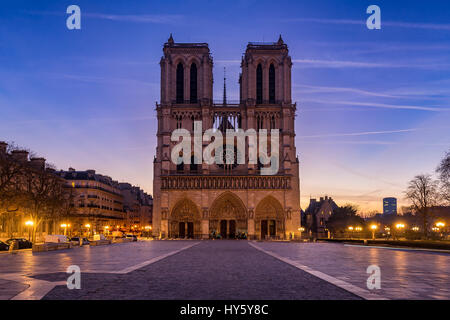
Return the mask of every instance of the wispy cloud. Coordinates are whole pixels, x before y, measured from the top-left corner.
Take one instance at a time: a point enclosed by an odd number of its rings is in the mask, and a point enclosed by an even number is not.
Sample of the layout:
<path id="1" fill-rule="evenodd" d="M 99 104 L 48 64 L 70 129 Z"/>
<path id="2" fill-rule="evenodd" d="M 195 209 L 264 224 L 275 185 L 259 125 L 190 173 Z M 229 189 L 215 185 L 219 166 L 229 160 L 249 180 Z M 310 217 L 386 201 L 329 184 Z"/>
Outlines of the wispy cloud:
<path id="1" fill-rule="evenodd" d="M 176 14 L 146 14 L 126 15 L 122 15 L 103 13 L 93 13 L 82 11 L 82 17 L 115 21 L 122 22 L 144 23 L 161 24 L 176 24 L 182 22 L 184 16 Z M 26 11 L 26 13 L 36 15 L 51 15 L 58 16 L 65 15 L 65 12 L 41 11 Z"/>
<path id="2" fill-rule="evenodd" d="M 410 128 L 412 129 L 391 130 L 383 131 L 369 131 L 363 132 L 343 133 L 336 133 L 330 134 L 314 135 L 304 136 L 300 136 L 298 137 L 302 139 L 307 138 L 316 138 L 331 137 L 335 137 L 356 136 L 360 136 L 375 135 L 386 134 L 401 133 L 417 131 L 419 129 L 415 128 Z"/>
<path id="3" fill-rule="evenodd" d="M 358 89 L 354 88 L 344 87 L 338 87 L 316 86 L 299 84 L 295 84 L 294 87 L 307 88 L 310 90 L 302 90 L 302 93 L 329 93 L 344 92 L 348 92 L 355 93 L 367 96 L 385 97 L 390 98 L 397 98 L 401 96 L 397 96 L 389 94 L 375 92 Z"/>
<path id="4" fill-rule="evenodd" d="M 153 15 L 146 14 L 140 15 L 120 15 L 100 13 L 84 13 L 84 16 L 91 18 L 101 19 L 114 21 L 118 21 L 140 23 L 168 24 L 179 23 L 183 19 L 182 15 L 159 14 Z"/>
<path id="5" fill-rule="evenodd" d="M 105 84 L 128 85 L 138 85 L 150 87 L 155 87 L 155 88 L 159 86 L 159 84 L 150 82 L 127 78 L 103 77 L 82 75 L 50 73 L 49 76 L 60 79 L 72 80 L 91 83 Z"/>
<path id="6" fill-rule="evenodd" d="M 300 64 L 301 67 L 326 68 L 408 68 L 431 69 L 435 69 L 450 68 L 450 63 L 437 63 L 423 64 L 407 63 L 387 62 L 377 62 L 357 61 L 335 60 L 306 59 L 293 59 L 292 62 Z"/>
<path id="7" fill-rule="evenodd" d="M 303 99 L 302 102 L 310 102 L 331 105 L 335 105 L 358 106 L 374 108 L 393 109 L 399 109 L 399 110 L 403 109 L 410 110 L 426 111 L 441 112 L 446 111 L 450 111 L 450 108 L 430 107 L 421 106 L 405 105 L 398 105 L 381 103 L 367 102 L 346 101 L 332 100 L 310 99 Z"/>
<path id="8" fill-rule="evenodd" d="M 406 28 L 423 29 L 433 30 L 450 31 L 450 24 L 444 24 L 422 23 L 417 23 L 390 21 L 382 21 L 381 26 L 383 29 L 383 26 L 394 27 Z M 290 19 L 285 19 L 282 21 L 291 22 L 308 22 L 324 24 L 354 25 L 365 25 L 367 21 L 363 20 L 339 19 L 331 19 L 309 18 L 292 18 Z"/>

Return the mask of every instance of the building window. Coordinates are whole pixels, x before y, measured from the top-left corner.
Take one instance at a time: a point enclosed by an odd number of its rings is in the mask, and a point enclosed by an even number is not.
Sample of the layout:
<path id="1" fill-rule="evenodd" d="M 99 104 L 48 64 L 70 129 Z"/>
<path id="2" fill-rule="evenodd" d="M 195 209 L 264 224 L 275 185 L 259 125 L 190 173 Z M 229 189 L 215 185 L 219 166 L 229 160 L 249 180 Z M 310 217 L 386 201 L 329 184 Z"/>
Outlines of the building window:
<path id="1" fill-rule="evenodd" d="M 273 64 L 271 64 L 269 68 L 269 103 L 275 103 L 275 68 Z"/>
<path id="2" fill-rule="evenodd" d="M 177 65 L 176 76 L 176 102 L 179 103 L 183 103 L 184 101 L 184 69 L 182 64 L 181 62 Z"/>
<path id="3" fill-rule="evenodd" d="M 190 103 L 197 103 L 197 68 L 195 63 L 194 62 L 191 66 L 190 71 Z"/>
<path id="4" fill-rule="evenodd" d="M 261 64 L 258 64 L 256 72 L 256 103 L 258 104 L 262 104 L 263 98 L 263 73 Z"/>

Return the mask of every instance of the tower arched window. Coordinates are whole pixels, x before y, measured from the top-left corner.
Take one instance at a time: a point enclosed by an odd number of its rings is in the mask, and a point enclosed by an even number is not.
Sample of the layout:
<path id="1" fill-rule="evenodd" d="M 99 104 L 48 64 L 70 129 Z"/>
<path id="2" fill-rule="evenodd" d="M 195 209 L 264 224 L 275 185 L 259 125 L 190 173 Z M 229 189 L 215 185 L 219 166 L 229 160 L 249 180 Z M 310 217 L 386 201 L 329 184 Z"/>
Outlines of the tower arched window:
<path id="1" fill-rule="evenodd" d="M 191 67 L 190 68 L 190 103 L 197 103 L 198 96 L 197 91 L 197 67 L 195 63 L 192 63 Z"/>
<path id="2" fill-rule="evenodd" d="M 275 76 L 275 68 L 273 64 L 270 64 L 269 71 L 269 103 L 275 103 L 275 81 L 276 77 Z"/>
<path id="3" fill-rule="evenodd" d="M 181 62 L 177 65 L 176 74 L 176 102 L 179 103 L 183 103 L 184 101 L 184 68 L 182 63 Z"/>
<path id="4" fill-rule="evenodd" d="M 256 103 L 258 104 L 262 104 L 263 98 L 263 73 L 261 64 L 258 64 L 256 71 Z"/>

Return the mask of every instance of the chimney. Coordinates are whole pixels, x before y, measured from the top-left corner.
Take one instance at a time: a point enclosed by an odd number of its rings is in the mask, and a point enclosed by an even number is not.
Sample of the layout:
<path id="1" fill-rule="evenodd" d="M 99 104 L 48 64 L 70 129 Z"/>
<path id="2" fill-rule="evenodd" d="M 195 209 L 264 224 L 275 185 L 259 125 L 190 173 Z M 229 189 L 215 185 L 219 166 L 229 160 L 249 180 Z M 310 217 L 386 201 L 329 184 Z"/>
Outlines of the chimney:
<path id="1" fill-rule="evenodd" d="M 45 168 L 45 164 L 46 160 L 45 158 L 31 158 L 30 161 L 31 166 L 37 169 L 43 170 Z"/>
<path id="2" fill-rule="evenodd" d="M 321 202 L 325 199 L 323 197 L 320 197 L 320 202 Z"/>
<path id="3" fill-rule="evenodd" d="M 0 141 L 0 154 L 6 154 L 6 150 L 8 145 L 6 142 L 2 141 Z"/>
<path id="4" fill-rule="evenodd" d="M 11 153 L 12 157 L 15 161 L 24 163 L 27 162 L 28 158 L 28 151 L 22 150 L 13 150 Z"/>

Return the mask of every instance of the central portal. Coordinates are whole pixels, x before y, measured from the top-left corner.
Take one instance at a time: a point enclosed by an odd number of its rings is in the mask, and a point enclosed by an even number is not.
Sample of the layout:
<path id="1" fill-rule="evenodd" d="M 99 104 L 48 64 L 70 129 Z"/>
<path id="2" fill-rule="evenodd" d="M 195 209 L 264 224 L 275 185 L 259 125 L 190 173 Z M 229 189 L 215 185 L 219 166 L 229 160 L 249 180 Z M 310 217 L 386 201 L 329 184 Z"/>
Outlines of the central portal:
<path id="1" fill-rule="evenodd" d="M 227 239 L 232 239 L 236 238 L 236 220 L 221 220 L 220 223 L 220 234 L 223 239 L 229 238 Z"/>
<path id="2" fill-rule="evenodd" d="M 243 234 L 247 235 L 247 211 L 243 203 L 238 196 L 230 192 L 225 192 L 217 198 L 214 201 L 211 207 L 209 217 L 209 228 L 210 236 L 214 237 L 220 233 L 220 238 L 224 239 L 228 238 L 230 239 L 241 238 Z"/>

